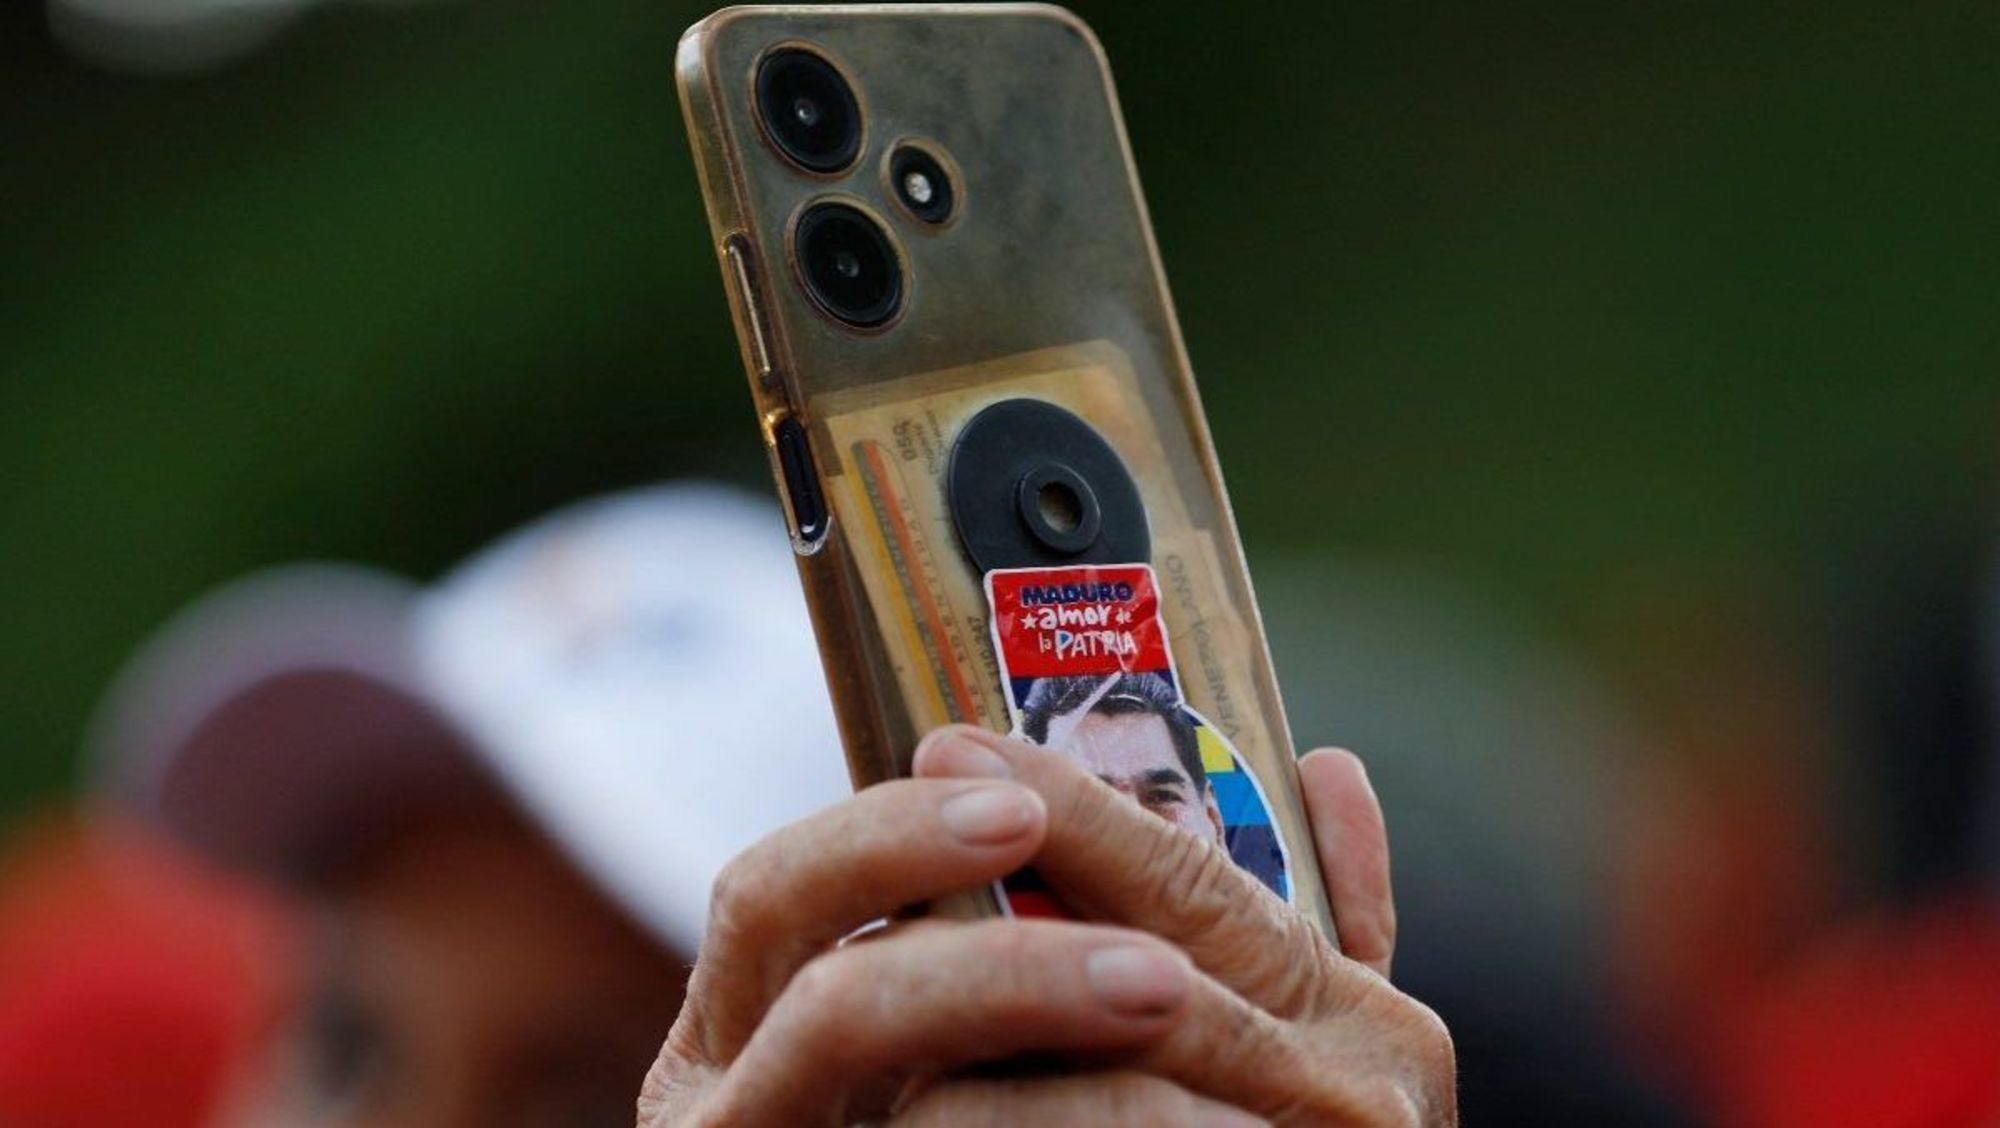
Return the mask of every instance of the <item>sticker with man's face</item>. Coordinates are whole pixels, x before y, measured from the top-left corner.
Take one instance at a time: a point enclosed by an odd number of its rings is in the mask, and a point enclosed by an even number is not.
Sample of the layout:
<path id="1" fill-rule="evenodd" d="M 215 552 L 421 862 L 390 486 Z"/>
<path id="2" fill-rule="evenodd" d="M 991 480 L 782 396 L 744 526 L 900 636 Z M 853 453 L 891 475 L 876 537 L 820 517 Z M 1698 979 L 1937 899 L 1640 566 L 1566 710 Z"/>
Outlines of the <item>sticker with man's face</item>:
<path id="1" fill-rule="evenodd" d="M 996 653 L 1016 736 L 1063 752 L 1136 805 L 1185 832 L 1214 843 L 1280 896 L 1290 900 L 1289 865 L 1260 786 L 1223 735 L 1185 703 L 1174 667 L 1151 568 L 1145 564 L 996 570 L 984 577 Z M 1003 900 L 1018 915 L 1064 915 L 1029 871 L 1006 880 Z"/>

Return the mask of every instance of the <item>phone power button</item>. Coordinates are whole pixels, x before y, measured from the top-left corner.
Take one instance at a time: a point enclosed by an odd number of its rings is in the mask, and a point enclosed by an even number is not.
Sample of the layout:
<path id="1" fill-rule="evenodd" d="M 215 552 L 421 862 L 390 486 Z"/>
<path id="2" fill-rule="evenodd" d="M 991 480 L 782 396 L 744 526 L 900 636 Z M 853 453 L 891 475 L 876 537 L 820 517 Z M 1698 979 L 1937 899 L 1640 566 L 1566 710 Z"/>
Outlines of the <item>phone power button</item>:
<path id="1" fill-rule="evenodd" d="M 793 532 L 798 548 L 804 552 L 816 551 L 828 529 L 828 514 L 809 446 L 806 428 L 794 417 L 787 416 L 776 425 L 773 432 L 774 448 L 786 494 L 787 508 L 793 524 Z"/>
<path id="2" fill-rule="evenodd" d="M 778 385 L 775 354 L 770 337 L 768 322 L 761 307 L 756 272 L 748 239 L 740 233 L 729 236 L 724 243 L 725 281 L 736 300 L 755 380 L 761 387 L 774 388 Z"/>

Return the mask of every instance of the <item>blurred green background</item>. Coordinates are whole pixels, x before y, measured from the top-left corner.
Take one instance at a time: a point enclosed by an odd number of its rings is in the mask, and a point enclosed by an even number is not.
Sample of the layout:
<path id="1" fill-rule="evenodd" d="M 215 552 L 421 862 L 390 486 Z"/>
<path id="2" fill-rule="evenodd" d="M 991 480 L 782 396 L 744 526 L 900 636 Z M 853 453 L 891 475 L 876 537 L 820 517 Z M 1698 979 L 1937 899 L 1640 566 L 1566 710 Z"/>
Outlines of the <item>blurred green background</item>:
<path id="1" fill-rule="evenodd" d="M 1752 581 L 1803 619 L 1839 589 L 1842 539 L 1898 521 L 1949 528 L 1990 507 L 1988 455 L 1995 432 L 2000 76 L 1991 8 L 1981 5 L 1162 5 L 1080 4 L 1110 50 L 1173 285 L 1252 555 L 1297 549 L 1429 562 L 1557 635 L 1615 653 L 1619 602 L 1632 588 Z M 690 471 L 764 483 L 672 87 L 671 52 L 695 5 L 489 1 L 316 10 L 250 57 L 197 77 L 132 77 L 83 65 L 53 45 L 37 5 L 8 5 L 0 47 L 0 453 L 6 643 L 0 807 L 63 788 L 89 705 L 135 640 L 193 594 L 256 565 L 302 557 L 353 558 L 429 576 L 494 534 L 569 497 Z"/>
<path id="2" fill-rule="evenodd" d="M 1468 1102 L 1540 1122 L 1602 1123 L 1633 1094 L 1591 1030 L 1623 1030 L 1644 1073 L 1730 1104 L 1729 1067 L 1698 1063 L 1718 996 L 1787 999 L 1787 967 L 1843 911 L 1956 887 L 1999 859 L 1980 789 L 1992 786 L 1990 583 L 2000 356 L 2000 26 L 1990 5 L 1838 3 L 1620 6 L 1078 3 L 1107 46 L 1196 367 L 1303 740 L 1346 739 L 1372 752 L 1391 815 L 1410 937 L 1400 968 L 1458 1029 Z M 71 789 L 89 710 L 132 647 L 188 599 L 249 569 L 299 558 L 355 559 L 430 578 L 487 540 L 570 499 L 668 476 L 715 475 L 769 490 L 679 116 L 670 63 L 678 34 L 703 8 L 626 0 L 320 4 L 242 57 L 199 73 L 143 76 L 66 52 L 37 3 L 0 9 L 0 592 L 0 824 Z M 1586 1078 L 1608 1078 L 1605 1105 L 1509 1105 L 1525 1017 L 1540 1014 L 1535 1060 L 1574 1060 L 1550 1085 L 1559 1102 Z M 1571 1024 L 1549 1000 L 1574 993 L 1590 1020 Z"/>

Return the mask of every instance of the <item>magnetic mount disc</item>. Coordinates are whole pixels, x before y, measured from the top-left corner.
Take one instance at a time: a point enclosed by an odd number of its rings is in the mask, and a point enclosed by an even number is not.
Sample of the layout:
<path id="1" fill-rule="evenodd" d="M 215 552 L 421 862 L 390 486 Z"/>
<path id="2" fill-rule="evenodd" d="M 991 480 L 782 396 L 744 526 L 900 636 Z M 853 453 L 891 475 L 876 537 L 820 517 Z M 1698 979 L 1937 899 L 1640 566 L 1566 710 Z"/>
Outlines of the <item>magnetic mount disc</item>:
<path id="1" fill-rule="evenodd" d="M 962 545 L 979 573 L 1006 568 L 1150 562 L 1150 531 L 1136 483 L 1113 448 L 1093 427 L 1071 412 L 1045 401 L 1022 398 L 999 402 L 982 409 L 964 425 L 953 445 L 946 476 L 948 502 Z"/>

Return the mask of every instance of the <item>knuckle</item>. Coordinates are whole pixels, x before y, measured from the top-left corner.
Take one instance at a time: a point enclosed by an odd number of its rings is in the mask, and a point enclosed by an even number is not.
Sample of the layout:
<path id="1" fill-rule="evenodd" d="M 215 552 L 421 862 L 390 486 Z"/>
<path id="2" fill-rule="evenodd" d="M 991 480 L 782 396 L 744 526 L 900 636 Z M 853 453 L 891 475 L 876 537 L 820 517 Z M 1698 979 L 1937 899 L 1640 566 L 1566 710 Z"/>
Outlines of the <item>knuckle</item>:
<path id="1" fill-rule="evenodd" d="M 1256 1111 L 1275 1124 L 1343 1124 L 1355 1121 L 1352 1096 L 1331 1082 L 1327 1065 L 1286 1031 L 1259 1030 L 1259 1019 L 1268 1018 L 1259 1012 L 1243 1015 L 1221 1039 L 1224 1044 L 1213 1050 L 1213 1061 L 1226 1062 L 1237 1075 L 1263 1077 L 1267 1104 Z"/>
<path id="2" fill-rule="evenodd" d="M 819 955 L 803 965 L 784 988 L 764 1022 L 784 1032 L 785 1039 L 806 1054 L 860 1068 L 872 1062 L 881 1053 L 882 1007 L 871 981 L 880 977 L 866 970 L 867 959 L 858 958 L 856 950 L 836 950 Z"/>
<path id="3" fill-rule="evenodd" d="M 1187 1042 L 1170 1050 L 1173 1057 L 1195 1064 L 1202 1070 L 1244 1077 L 1254 1076 L 1266 1079 L 1273 1091 L 1303 1096 L 1315 1089 L 1320 1070 L 1294 1029 L 1268 1013 L 1229 994 L 1217 994 L 1201 1009 L 1207 1013 L 1187 1027 Z"/>
<path id="4" fill-rule="evenodd" d="M 1354 1085 L 1345 1089 L 1332 1099 L 1319 1103 L 1308 1116 L 1320 1118 L 1308 1122 L 1351 1123 L 1377 1128 L 1422 1128 L 1434 1122 L 1426 1120 L 1417 1104 L 1407 1091 L 1396 1085 L 1377 1079 Z"/>
<path id="5" fill-rule="evenodd" d="M 1338 994 L 1337 982 L 1346 967 L 1331 943 L 1314 923 L 1288 907 L 1279 906 L 1276 913 L 1279 942 L 1270 946 L 1261 968 L 1262 977 L 1268 985 L 1263 993 L 1276 1013 L 1287 1015 L 1305 1014 L 1326 1007 L 1329 995 Z"/>
<path id="6" fill-rule="evenodd" d="M 1231 915 L 1240 902 L 1240 885 L 1225 854 L 1214 845 L 1162 823 L 1157 827 L 1143 825 L 1149 841 L 1142 857 L 1142 870 L 1149 884 L 1178 899 L 1185 910 L 1204 923 L 1217 924 Z"/>
<path id="7" fill-rule="evenodd" d="M 672 1078 L 664 1074 L 662 1062 L 656 1061 L 647 1074 L 636 1102 L 636 1124 L 641 1128 L 651 1128 L 668 1123 L 671 1110 L 669 1103 L 676 1088 Z"/>
<path id="8" fill-rule="evenodd" d="M 1455 1051 L 1448 1028 L 1434 1010 L 1408 996 L 1390 992 L 1386 1008 L 1370 1007 L 1371 1015 L 1362 1025 L 1374 1043 L 1373 1063 L 1361 1080 L 1351 1080 L 1338 1097 L 1356 1111 L 1352 1116 L 1363 1124 L 1393 1126 L 1448 1126 L 1457 1124 Z"/>
<path id="9" fill-rule="evenodd" d="M 1391 1080 L 1380 1077 L 1330 1077 L 1324 1069 L 1289 1088 L 1278 1103 L 1261 1111 L 1274 1124 L 1330 1124 L 1364 1126 L 1368 1128 L 1425 1128 L 1441 1122 L 1426 1119 L 1419 1106 L 1406 1089 Z"/>
<path id="10" fill-rule="evenodd" d="M 713 1049 L 707 1036 L 713 1024 L 701 993 L 692 989 L 683 1004 L 682 1010 L 669 1030 L 660 1054 L 648 1079 L 649 1088 L 656 1074 L 663 1082 L 671 1077 L 677 1063 L 695 1063 L 714 1060 Z"/>
<path id="11" fill-rule="evenodd" d="M 689 1112 L 698 1102 L 705 1082 L 713 1081 L 713 1073 L 668 1050 L 663 1050 L 649 1069 L 636 1102 L 638 1128 L 664 1128 L 668 1125 L 690 1123 Z"/>
<path id="12" fill-rule="evenodd" d="M 1123 802 L 1107 785 L 1061 758 L 1060 754 L 1038 749 L 1033 753 L 1051 767 L 1049 773 L 1058 783 L 1046 789 L 1044 797 L 1050 809 L 1049 824 L 1052 832 L 1059 828 L 1076 841 L 1094 841 L 1108 831 L 1116 816 L 1123 812 L 1113 804 Z"/>
<path id="13" fill-rule="evenodd" d="M 1275 898 L 1242 872 L 1222 849 L 1192 836 L 1169 829 L 1157 839 L 1146 862 L 1149 878 L 1164 903 L 1172 903 L 1192 938 L 1198 953 L 1197 961 L 1223 981 L 1256 985 L 1256 996 L 1276 1014 L 1289 1016 L 1306 1012 L 1320 1001 L 1325 969 L 1335 961 L 1331 945 L 1312 922 Z M 1239 939 L 1246 934 L 1265 936 L 1271 942 L 1245 945 Z"/>
<path id="14" fill-rule="evenodd" d="M 1408 998 L 1411 1024 L 1418 1048 L 1426 1059 L 1435 1063 L 1449 1063 L 1455 1061 L 1455 1049 L 1449 1029 L 1439 1014 L 1431 1007 L 1413 998 Z"/>
<path id="15" fill-rule="evenodd" d="M 1432 1008 L 1410 999 L 1412 1052 L 1409 1058 L 1418 1074 L 1414 1081 L 1422 1124 L 1450 1124 L 1456 1122 L 1456 1058 L 1454 1041 L 1445 1022 Z"/>
<path id="16" fill-rule="evenodd" d="M 855 1002 L 855 997 L 864 977 L 859 972 L 859 962 L 851 950 L 836 950 L 813 958 L 798 971 L 784 993 L 793 1007 L 804 1015 L 812 1016 L 838 1013 Z"/>
<path id="17" fill-rule="evenodd" d="M 704 945 L 713 951 L 730 952 L 742 937 L 755 935 L 762 912 L 765 863 L 762 859 L 763 844 L 759 843 L 731 858 L 716 876 L 710 890 L 707 933 L 715 945 Z"/>

